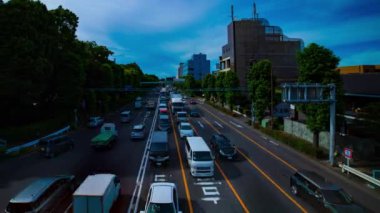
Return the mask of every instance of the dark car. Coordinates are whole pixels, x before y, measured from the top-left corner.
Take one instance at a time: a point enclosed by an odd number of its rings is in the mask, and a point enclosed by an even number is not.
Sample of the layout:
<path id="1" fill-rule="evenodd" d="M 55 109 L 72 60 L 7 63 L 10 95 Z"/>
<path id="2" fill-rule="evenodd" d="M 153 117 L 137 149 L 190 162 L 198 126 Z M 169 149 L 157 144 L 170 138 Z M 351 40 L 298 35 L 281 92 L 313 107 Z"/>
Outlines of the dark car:
<path id="1" fill-rule="evenodd" d="M 63 175 L 61 176 L 46 177 L 37 179 L 25 188 L 10 200 L 4 212 L 10 213 L 31 212 L 56 212 L 57 203 L 67 202 L 67 198 L 73 194 L 76 185 L 74 180 L 74 176 Z"/>
<path id="2" fill-rule="evenodd" d="M 146 129 L 144 124 L 137 124 L 139 125 L 134 125 L 131 133 L 131 139 L 144 139 L 146 134 Z"/>
<path id="3" fill-rule="evenodd" d="M 225 136 L 222 134 L 213 134 L 210 140 L 210 144 L 211 148 L 217 157 L 221 158 L 222 157 L 231 160 L 236 158 L 236 150 L 235 146 L 231 144 L 229 139 Z"/>
<path id="4" fill-rule="evenodd" d="M 192 109 L 194 110 L 191 110 L 189 114 L 190 114 L 190 117 L 200 117 L 200 112 L 199 114 L 198 110 Z"/>
<path id="5" fill-rule="evenodd" d="M 40 141 L 38 144 L 40 153 L 44 156 L 51 158 L 55 156 L 60 153 L 70 150 L 74 148 L 74 144 L 73 140 L 69 137 L 65 135 L 57 135 L 59 136 L 54 136 L 42 139 Z"/>
<path id="6" fill-rule="evenodd" d="M 168 136 L 166 131 L 154 131 L 152 134 L 151 142 L 149 150 L 149 159 L 157 165 L 161 165 L 168 162 L 170 157 L 169 156 Z"/>
<path id="7" fill-rule="evenodd" d="M 314 172 L 305 170 L 300 170 L 290 177 L 290 185 L 292 194 L 302 197 L 308 201 L 320 212 L 364 212 L 363 208 L 354 203 L 352 197 L 341 188 L 333 184 L 328 182 L 321 176 Z"/>

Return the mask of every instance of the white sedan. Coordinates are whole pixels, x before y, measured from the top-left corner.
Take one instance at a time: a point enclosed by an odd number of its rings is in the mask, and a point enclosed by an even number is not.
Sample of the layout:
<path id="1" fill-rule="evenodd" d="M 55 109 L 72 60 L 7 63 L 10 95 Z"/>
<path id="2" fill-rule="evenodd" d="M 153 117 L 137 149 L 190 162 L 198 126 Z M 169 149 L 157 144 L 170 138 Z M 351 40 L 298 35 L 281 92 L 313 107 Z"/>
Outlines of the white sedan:
<path id="1" fill-rule="evenodd" d="M 180 122 L 180 124 L 178 126 L 179 131 L 181 139 L 182 138 L 187 137 L 191 137 L 194 136 L 194 132 L 192 127 L 190 123 L 186 122 Z"/>

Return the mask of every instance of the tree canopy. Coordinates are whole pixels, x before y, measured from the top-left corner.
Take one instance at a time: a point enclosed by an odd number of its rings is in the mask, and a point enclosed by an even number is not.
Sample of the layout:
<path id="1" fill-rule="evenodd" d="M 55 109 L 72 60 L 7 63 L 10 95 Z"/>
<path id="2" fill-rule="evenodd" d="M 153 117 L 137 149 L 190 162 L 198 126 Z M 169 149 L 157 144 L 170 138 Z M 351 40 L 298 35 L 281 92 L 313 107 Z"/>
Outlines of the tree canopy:
<path id="1" fill-rule="evenodd" d="M 88 89 L 113 87 L 122 88 L 129 84 L 139 88 L 144 75 L 141 69 L 136 63 L 120 65 L 109 59 L 113 52 L 106 47 L 93 42 L 81 41 L 76 38 L 76 31 L 79 21 L 77 16 L 69 10 L 59 7 L 49 11 L 44 4 L 38 1 L 26 0 L 11 0 L 0 5 L 0 94 L 2 98 L 2 103 L 0 113 L 3 125 L 16 124 L 25 124 L 57 115 L 67 112 L 73 113 L 73 109 L 82 108 L 90 113 L 96 113 L 100 108 L 106 109 L 126 94 L 109 94 L 99 91 L 92 91 Z"/>
<path id="2" fill-rule="evenodd" d="M 260 122 L 264 118 L 266 109 L 270 108 L 271 88 L 271 75 L 272 65 L 269 60 L 262 60 L 252 65 L 251 69 L 248 74 L 248 91 L 253 104 L 255 118 Z"/>
<path id="3" fill-rule="evenodd" d="M 314 43 L 309 45 L 302 51 L 297 54 L 297 62 L 299 66 L 299 75 L 298 82 L 311 83 L 317 83 L 328 84 L 333 83 L 336 85 L 336 89 L 338 102 L 338 112 L 341 107 L 341 102 L 343 91 L 343 84 L 338 71 L 336 69 L 340 59 L 330 50 L 324 47 Z M 329 108 L 328 104 L 300 104 L 299 109 L 306 114 L 307 118 L 306 123 L 309 129 L 314 132 L 314 138 L 313 140 L 316 147 L 318 147 L 319 136 L 319 132 L 328 129 L 329 123 Z"/>

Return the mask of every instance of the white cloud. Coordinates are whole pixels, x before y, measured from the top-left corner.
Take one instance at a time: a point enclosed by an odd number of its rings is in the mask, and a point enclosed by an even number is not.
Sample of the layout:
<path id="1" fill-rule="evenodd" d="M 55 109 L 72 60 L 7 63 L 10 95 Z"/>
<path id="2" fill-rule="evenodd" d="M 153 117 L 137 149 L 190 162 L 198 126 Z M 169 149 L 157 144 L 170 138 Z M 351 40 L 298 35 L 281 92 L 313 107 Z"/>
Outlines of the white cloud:
<path id="1" fill-rule="evenodd" d="M 98 0 L 84 0 L 80 1 L 70 0 L 60 0 L 56 1 L 42 0 L 47 5 L 50 10 L 60 5 L 71 10 L 79 16 L 80 22 L 79 30 L 83 29 L 93 31 L 106 31 L 116 27 L 118 31 L 129 31 L 133 30 L 139 32 L 163 32 L 170 31 L 203 18 L 212 7 L 216 5 L 217 0 L 196 0 L 190 1 L 168 0 L 114 0 L 110 1 Z"/>
<path id="2" fill-rule="evenodd" d="M 183 61 L 190 59 L 191 55 L 197 53 L 201 52 L 207 55 L 208 59 L 216 60 L 221 54 L 221 50 L 222 46 L 226 44 L 227 40 L 226 25 L 219 25 L 214 27 L 201 30 L 195 33 L 195 36 L 191 38 L 180 39 L 165 43 L 162 44 L 161 48 L 169 51 L 175 53 L 179 54 L 179 59 Z"/>

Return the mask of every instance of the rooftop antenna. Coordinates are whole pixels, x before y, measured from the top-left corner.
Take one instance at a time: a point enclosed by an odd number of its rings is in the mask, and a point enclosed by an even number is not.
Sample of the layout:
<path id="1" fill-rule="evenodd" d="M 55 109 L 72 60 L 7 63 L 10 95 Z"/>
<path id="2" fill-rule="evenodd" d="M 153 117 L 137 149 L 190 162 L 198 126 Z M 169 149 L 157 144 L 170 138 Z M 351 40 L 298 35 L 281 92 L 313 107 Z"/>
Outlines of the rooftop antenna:
<path id="1" fill-rule="evenodd" d="M 231 17 L 232 23 L 234 20 L 234 11 L 233 4 L 231 4 Z"/>
<path id="2" fill-rule="evenodd" d="M 258 14 L 256 8 L 256 4 L 254 1 L 253 6 L 253 17 L 254 19 L 258 19 Z"/>

